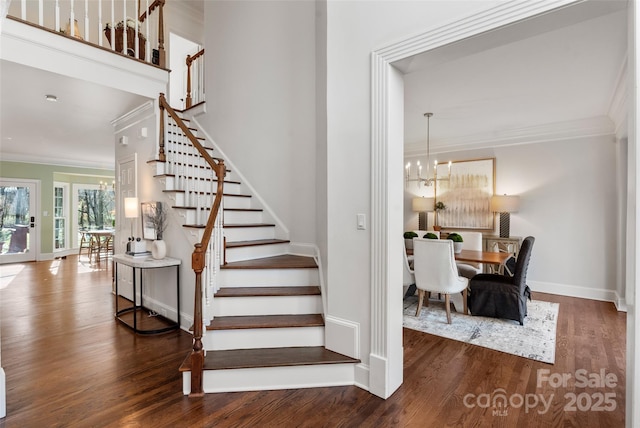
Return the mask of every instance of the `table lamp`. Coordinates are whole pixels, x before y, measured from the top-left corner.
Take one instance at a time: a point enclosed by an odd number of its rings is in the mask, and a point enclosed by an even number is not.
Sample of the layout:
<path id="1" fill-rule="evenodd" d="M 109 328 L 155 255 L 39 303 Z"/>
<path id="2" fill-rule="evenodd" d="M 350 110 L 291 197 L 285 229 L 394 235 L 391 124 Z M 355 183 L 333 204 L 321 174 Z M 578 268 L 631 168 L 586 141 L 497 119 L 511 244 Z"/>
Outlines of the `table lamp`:
<path id="1" fill-rule="evenodd" d="M 510 213 L 518 211 L 520 199 L 519 196 L 510 195 L 512 196 L 506 195 L 494 195 L 491 200 L 491 211 L 495 213 L 500 213 L 500 238 L 508 238 L 510 234 Z"/>
<path id="2" fill-rule="evenodd" d="M 419 213 L 418 216 L 418 230 L 428 230 L 428 212 L 433 212 L 434 210 L 435 198 L 417 197 L 412 198 L 412 210 Z"/>
<path id="3" fill-rule="evenodd" d="M 131 237 L 130 235 L 131 240 L 134 240 L 133 225 L 134 218 L 138 218 L 138 207 L 139 205 L 137 197 L 124 197 L 124 214 L 125 218 L 131 219 Z"/>

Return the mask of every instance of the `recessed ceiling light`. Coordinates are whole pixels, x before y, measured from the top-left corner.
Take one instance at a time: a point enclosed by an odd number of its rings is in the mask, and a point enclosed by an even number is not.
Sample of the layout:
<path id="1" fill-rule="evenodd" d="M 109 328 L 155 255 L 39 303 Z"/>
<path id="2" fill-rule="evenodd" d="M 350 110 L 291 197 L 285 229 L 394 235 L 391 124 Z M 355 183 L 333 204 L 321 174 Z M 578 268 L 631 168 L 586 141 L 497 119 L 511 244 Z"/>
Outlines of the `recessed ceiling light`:
<path id="1" fill-rule="evenodd" d="M 53 102 L 57 102 L 57 96 L 48 94 L 49 95 L 45 95 L 45 99 L 48 101 Z"/>

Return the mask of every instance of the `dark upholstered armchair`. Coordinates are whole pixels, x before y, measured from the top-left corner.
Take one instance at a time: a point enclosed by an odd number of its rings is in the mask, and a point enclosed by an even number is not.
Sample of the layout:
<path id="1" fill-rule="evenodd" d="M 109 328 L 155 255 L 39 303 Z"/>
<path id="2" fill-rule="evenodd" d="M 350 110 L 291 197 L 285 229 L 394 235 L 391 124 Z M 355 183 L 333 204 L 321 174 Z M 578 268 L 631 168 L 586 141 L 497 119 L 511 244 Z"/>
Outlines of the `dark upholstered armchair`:
<path id="1" fill-rule="evenodd" d="M 525 238 L 519 252 L 513 277 L 497 274 L 479 274 L 470 279 L 469 304 L 469 309 L 473 315 L 510 319 L 519 321 L 522 326 L 527 313 L 527 299 L 530 299 L 530 290 L 526 283 L 526 275 L 533 245 L 535 238 L 530 236 Z"/>

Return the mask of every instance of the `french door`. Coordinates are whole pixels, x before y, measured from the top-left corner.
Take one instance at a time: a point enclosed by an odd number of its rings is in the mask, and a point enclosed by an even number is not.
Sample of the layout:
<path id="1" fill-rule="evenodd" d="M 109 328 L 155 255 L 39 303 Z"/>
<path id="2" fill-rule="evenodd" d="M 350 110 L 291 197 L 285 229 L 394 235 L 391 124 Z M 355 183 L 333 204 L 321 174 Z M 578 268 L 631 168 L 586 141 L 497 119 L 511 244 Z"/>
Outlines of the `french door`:
<path id="1" fill-rule="evenodd" d="M 0 179 L 0 264 L 35 261 L 37 255 L 39 236 L 37 221 L 37 203 L 38 181 Z"/>

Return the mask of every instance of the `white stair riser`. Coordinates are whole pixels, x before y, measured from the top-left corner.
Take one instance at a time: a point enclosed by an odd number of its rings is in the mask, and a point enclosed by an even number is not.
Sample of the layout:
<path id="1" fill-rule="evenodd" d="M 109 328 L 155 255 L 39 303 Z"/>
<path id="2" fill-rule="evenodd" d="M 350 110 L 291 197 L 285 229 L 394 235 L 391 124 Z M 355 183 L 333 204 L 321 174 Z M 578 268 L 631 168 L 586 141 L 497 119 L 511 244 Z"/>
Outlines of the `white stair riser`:
<path id="1" fill-rule="evenodd" d="M 257 329 L 208 330 L 202 339 L 205 350 L 219 350 L 242 349 L 267 348 L 311 346 L 324 346 L 324 326 L 316 327 L 265 328 Z"/>
<path id="2" fill-rule="evenodd" d="M 221 269 L 219 273 L 219 283 L 224 287 L 233 287 L 288 286 L 304 286 L 313 285 L 317 286 L 319 283 L 318 269 Z"/>
<path id="3" fill-rule="evenodd" d="M 248 197 L 226 196 L 224 198 L 224 208 L 252 208 L 251 203 L 252 198 Z"/>
<path id="4" fill-rule="evenodd" d="M 261 258 L 287 254 L 290 247 L 288 243 L 261 245 L 243 247 L 227 248 L 226 251 L 226 258 L 227 262 L 242 261 L 257 258 Z"/>
<path id="5" fill-rule="evenodd" d="M 203 388 L 206 393 L 249 391 L 308 388 L 355 385 L 355 363 L 345 363 L 343 364 L 329 364 L 294 366 L 258 368 L 218 370 L 206 370 L 203 374 Z M 191 378 L 190 372 L 183 372 L 183 391 L 185 395 L 189 394 Z"/>
<path id="6" fill-rule="evenodd" d="M 234 228 L 224 227 L 224 235 L 228 242 L 232 242 L 252 240 L 273 239 L 275 236 L 275 227 L 271 226 L 266 226 L 262 227 L 242 227 Z"/>
<path id="7" fill-rule="evenodd" d="M 315 314 L 322 313 L 322 303 L 320 295 L 304 295 L 300 296 L 263 296 L 241 297 L 214 297 L 213 303 L 214 307 L 214 312 L 216 316 L 268 315 L 305 314 Z"/>
<path id="8" fill-rule="evenodd" d="M 252 223 L 261 223 L 263 218 L 262 211 L 242 211 L 224 210 L 224 218 L 225 222 L 229 224 Z"/>

